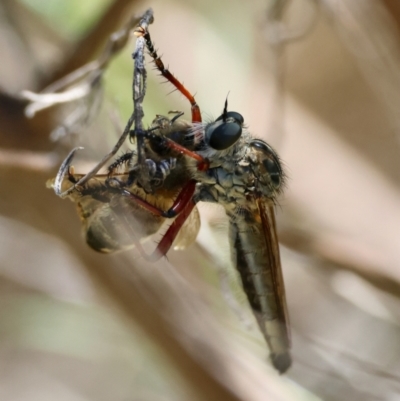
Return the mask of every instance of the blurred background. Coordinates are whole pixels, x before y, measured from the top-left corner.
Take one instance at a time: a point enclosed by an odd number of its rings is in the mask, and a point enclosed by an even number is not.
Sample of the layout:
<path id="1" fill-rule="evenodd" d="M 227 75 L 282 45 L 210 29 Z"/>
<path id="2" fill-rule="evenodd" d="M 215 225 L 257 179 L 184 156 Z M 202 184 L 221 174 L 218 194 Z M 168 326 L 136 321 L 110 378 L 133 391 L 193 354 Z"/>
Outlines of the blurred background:
<path id="1" fill-rule="evenodd" d="M 400 3 L 396 0 L 292 0 L 216 1 L 52 0 L 1 0 L 0 5 L 0 192 L 0 400 L 206 400 L 400 400 L 400 113 Z M 219 116 L 229 92 L 229 108 L 240 112 L 254 136 L 267 140 L 279 153 L 286 166 L 288 184 L 277 209 L 282 258 L 293 341 L 293 367 L 281 377 L 269 365 L 267 348 L 249 309 L 229 259 L 227 225 L 223 210 L 214 205 L 200 205 L 202 227 L 196 243 L 185 251 L 171 251 L 165 259 L 151 266 L 139 260 L 135 251 L 110 256 L 98 255 L 86 246 L 74 203 L 57 198 L 44 184 L 55 175 L 61 162 L 73 146 L 85 145 L 74 163 L 77 172 L 84 172 L 113 146 L 132 110 L 132 64 L 133 38 L 115 52 L 103 53 L 111 34 L 151 6 L 156 18 L 149 31 L 166 65 L 194 94 L 206 120 Z M 155 115 L 178 109 L 189 119 L 190 106 L 148 65 L 148 91 L 144 102 L 145 124 L 150 124 Z M 51 96 L 37 96 L 39 92 L 67 95 L 63 103 Z M 96 59 L 86 71 L 78 68 Z M 81 75 L 65 76 L 76 69 Z"/>

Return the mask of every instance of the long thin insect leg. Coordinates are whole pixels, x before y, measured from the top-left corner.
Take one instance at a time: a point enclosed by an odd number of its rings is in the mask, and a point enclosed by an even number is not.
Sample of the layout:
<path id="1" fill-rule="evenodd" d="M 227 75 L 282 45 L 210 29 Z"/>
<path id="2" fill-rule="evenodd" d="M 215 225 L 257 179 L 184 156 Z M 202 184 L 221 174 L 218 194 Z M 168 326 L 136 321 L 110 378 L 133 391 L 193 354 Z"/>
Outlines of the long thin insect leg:
<path id="1" fill-rule="evenodd" d="M 135 63 L 133 85 L 133 92 L 134 110 L 128 121 L 124 130 L 121 136 L 116 144 L 109 153 L 102 158 L 102 159 L 94 168 L 81 178 L 78 182 L 62 193 L 59 191 L 55 193 L 61 197 L 65 197 L 72 193 L 76 188 L 78 186 L 82 186 L 90 179 L 116 154 L 123 144 L 128 136 L 132 125 L 135 121 L 135 129 L 137 129 L 137 123 L 141 122 L 142 116 L 140 107 L 144 97 L 146 88 L 146 72 L 144 68 L 144 59 L 143 40 L 139 38 L 136 42 L 136 48 L 133 56 Z M 153 22 L 153 13 L 151 8 L 144 13 L 140 22 L 140 29 L 145 30 L 146 31 L 149 24 Z M 74 153 L 69 155 L 63 163 L 62 168 L 66 164 L 70 164 Z M 61 167 L 58 176 L 63 176 L 65 173 Z"/>
<path id="2" fill-rule="evenodd" d="M 184 208 L 171 225 L 163 236 L 161 240 L 158 244 L 156 248 L 151 254 L 147 254 L 142 245 L 136 240 L 135 245 L 143 258 L 150 262 L 154 262 L 158 261 L 161 257 L 165 256 L 171 247 L 176 237 L 180 230 L 192 211 L 195 206 L 195 202 L 191 198 L 186 204 Z"/>
<path id="3" fill-rule="evenodd" d="M 154 143 L 158 143 L 162 142 L 162 145 L 172 150 L 190 157 L 198 162 L 197 167 L 198 171 L 205 171 L 209 169 L 209 161 L 197 153 L 192 151 L 181 145 L 169 138 L 165 137 L 161 137 L 151 132 L 147 132 L 146 135 L 148 139 Z"/>
<path id="4" fill-rule="evenodd" d="M 190 180 L 185 186 L 179 194 L 169 210 L 165 211 L 154 206 L 136 195 L 129 192 L 130 191 L 123 190 L 123 194 L 138 203 L 138 204 L 156 215 L 171 218 L 177 216 L 174 221 L 163 236 L 156 248 L 151 254 L 148 255 L 138 240 L 133 236 L 135 245 L 143 258 L 148 261 L 155 262 L 167 253 L 172 245 L 177 235 L 188 217 L 195 206 L 193 198 L 196 182 L 195 180 Z"/>
<path id="5" fill-rule="evenodd" d="M 160 72 L 171 84 L 175 86 L 180 93 L 187 98 L 191 105 L 192 118 L 192 122 L 201 122 L 202 120 L 200 108 L 197 103 L 194 97 L 186 88 L 165 66 L 161 58 L 157 53 L 155 49 L 149 33 L 147 29 L 141 27 L 136 30 L 137 34 L 142 34 L 145 40 L 146 46 L 157 68 Z"/>
<path id="6" fill-rule="evenodd" d="M 170 209 L 165 211 L 151 204 L 145 200 L 138 196 L 125 189 L 123 189 L 121 193 L 125 196 L 133 200 L 138 204 L 155 215 L 160 216 L 167 218 L 172 218 L 178 215 L 185 209 L 186 205 L 190 202 L 193 197 L 195 189 L 196 184 L 196 180 L 191 180 L 187 182 L 181 191 L 178 195 Z"/>

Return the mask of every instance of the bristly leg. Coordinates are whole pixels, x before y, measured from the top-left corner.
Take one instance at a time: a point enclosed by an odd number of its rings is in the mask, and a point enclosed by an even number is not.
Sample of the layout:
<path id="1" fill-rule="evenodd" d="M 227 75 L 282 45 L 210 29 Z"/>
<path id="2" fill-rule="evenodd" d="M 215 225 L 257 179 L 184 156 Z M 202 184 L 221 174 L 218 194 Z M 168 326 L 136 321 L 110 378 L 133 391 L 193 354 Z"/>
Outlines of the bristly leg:
<path id="1" fill-rule="evenodd" d="M 209 169 L 209 161 L 202 156 L 195 152 L 183 146 L 169 138 L 155 134 L 150 130 L 145 132 L 146 138 L 151 142 L 157 146 L 167 148 L 179 154 L 183 154 L 197 161 L 197 169 L 200 171 L 205 171 Z M 132 136 L 135 134 L 133 133 L 130 135 Z"/>
<path id="2" fill-rule="evenodd" d="M 121 166 L 129 164 L 129 163 L 132 159 L 132 158 L 135 154 L 135 152 L 127 152 L 121 156 L 114 162 L 110 165 L 108 167 L 108 176 L 111 176 L 116 173 Z"/>
<path id="3" fill-rule="evenodd" d="M 146 201 L 128 191 L 124 191 L 124 195 L 135 201 L 140 205 L 154 214 L 168 218 L 176 217 L 175 219 L 164 235 L 154 251 L 150 254 L 146 253 L 139 241 L 135 241 L 135 245 L 144 259 L 148 261 L 154 262 L 166 255 L 173 243 L 180 230 L 189 216 L 195 206 L 193 198 L 196 184 L 196 180 L 190 180 L 181 191 L 171 207 L 168 211 L 164 211 L 152 205 Z"/>
<path id="4" fill-rule="evenodd" d="M 162 76 L 166 78 L 180 93 L 188 99 L 191 105 L 192 118 L 192 122 L 201 122 L 202 120 L 200 108 L 197 103 L 194 97 L 180 81 L 166 68 L 161 58 L 157 53 L 152 42 L 150 35 L 147 29 L 142 26 L 136 30 L 137 34 L 141 34 L 144 38 L 146 46 L 157 68 L 160 72 Z"/>

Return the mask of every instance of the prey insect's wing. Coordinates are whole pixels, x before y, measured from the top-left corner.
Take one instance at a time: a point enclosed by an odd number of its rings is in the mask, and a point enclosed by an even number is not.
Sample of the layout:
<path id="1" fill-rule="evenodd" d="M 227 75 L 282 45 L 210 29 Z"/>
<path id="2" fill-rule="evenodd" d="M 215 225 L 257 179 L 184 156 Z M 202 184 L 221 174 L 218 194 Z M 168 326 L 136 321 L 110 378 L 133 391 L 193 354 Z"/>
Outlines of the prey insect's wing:
<path id="1" fill-rule="evenodd" d="M 197 207 L 195 207 L 183 225 L 176 238 L 173 244 L 174 250 L 181 250 L 186 248 L 194 242 L 197 237 L 200 227 L 200 217 L 199 212 Z"/>
<path id="2" fill-rule="evenodd" d="M 75 188 L 66 196 L 76 204 L 78 214 L 81 221 L 83 233 L 89 246 L 97 252 L 108 253 L 130 249 L 141 240 L 157 232 L 163 221 L 161 217 L 150 214 L 133 201 L 117 192 L 110 191 L 106 184 L 107 174 L 98 174 L 89 179 L 84 185 Z M 69 179 L 65 179 L 60 183 L 62 192 L 69 190 L 84 175 L 78 174 L 72 174 Z M 127 174 L 118 174 L 119 179 L 125 179 Z M 53 187 L 55 180 L 49 180 L 48 185 Z M 131 227 L 136 227 L 133 231 Z"/>
<path id="3" fill-rule="evenodd" d="M 108 253 L 129 249 L 148 238 L 159 230 L 166 218 L 155 215 L 141 206 L 134 200 L 117 193 L 110 193 L 105 181 L 110 177 L 106 174 L 98 174 L 87 181 L 84 185 L 69 193 L 67 197 L 77 205 L 77 210 L 81 220 L 83 229 L 88 245 L 97 252 Z M 200 226 L 200 217 L 196 206 L 182 227 L 174 243 L 174 249 L 183 249 L 189 246 L 196 239 Z M 176 191 L 163 188 L 156 190 L 154 194 L 146 194 L 140 187 L 130 186 L 130 191 L 157 207 L 167 211 L 172 205 Z M 68 179 L 64 179 L 61 183 L 61 192 L 69 190 L 74 184 Z M 125 182 L 128 173 L 113 173 L 113 177 Z M 80 174 L 73 174 L 73 181 L 77 181 L 84 176 Z M 47 181 L 47 187 L 54 187 L 55 179 Z"/>

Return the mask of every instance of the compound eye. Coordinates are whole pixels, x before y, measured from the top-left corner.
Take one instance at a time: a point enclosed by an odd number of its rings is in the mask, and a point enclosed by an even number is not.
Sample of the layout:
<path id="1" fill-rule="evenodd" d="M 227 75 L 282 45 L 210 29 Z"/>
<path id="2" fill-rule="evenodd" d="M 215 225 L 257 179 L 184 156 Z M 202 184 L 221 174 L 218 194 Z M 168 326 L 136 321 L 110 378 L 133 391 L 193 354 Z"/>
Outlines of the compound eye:
<path id="1" fill-rule="evenodd" d="M 223 150 L 227 149 L 236 143 L 240 137 L 242 132 L 242 127 L 244 120 L 240 114 L 236 112 L 227 112 L 219 117 L 215 122 L 211 124 L 206 128 L 205 137 L 207 144 L 211 147 L 216 150 Z"/>
<path id="2" fill-rule="evenodd" d="M 275 188 L 280 187 L 282 183 L 283 173 L 281 165 L 278 157 L 274 150 L 268 145 L 264 142 L 260 140 L 254 140 L 250 145 L 258 151 L 258 158 L 259 162 L 261 162 L 269 176 L 272 183 Z"/>
<path id="3" fill-rule="evenodd" d="M 270 158 L 266 158 L 263 160 L 263 164 L 265 168 L 269 174 L 272 182 L 275 187 L 279 187 L 281 183 L 281 178 L 282 172 L 279 164 L 274 160 Z"/>

